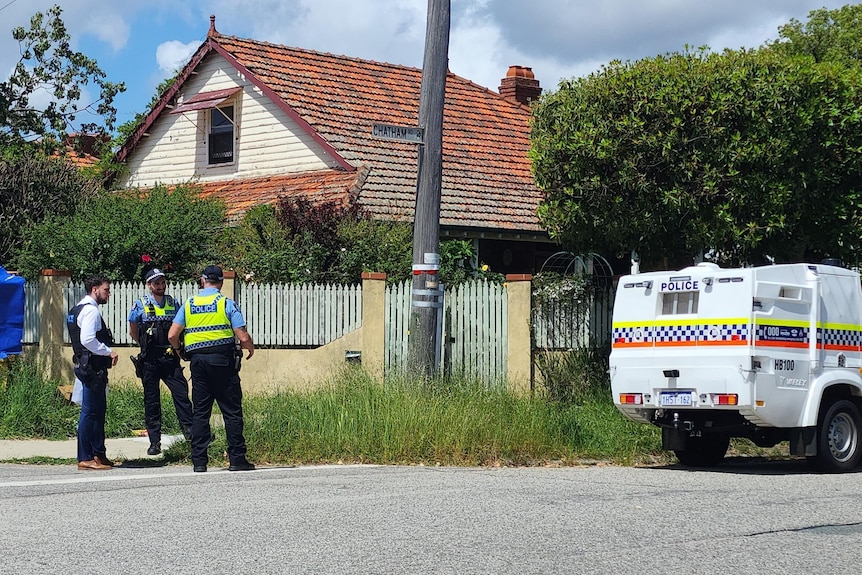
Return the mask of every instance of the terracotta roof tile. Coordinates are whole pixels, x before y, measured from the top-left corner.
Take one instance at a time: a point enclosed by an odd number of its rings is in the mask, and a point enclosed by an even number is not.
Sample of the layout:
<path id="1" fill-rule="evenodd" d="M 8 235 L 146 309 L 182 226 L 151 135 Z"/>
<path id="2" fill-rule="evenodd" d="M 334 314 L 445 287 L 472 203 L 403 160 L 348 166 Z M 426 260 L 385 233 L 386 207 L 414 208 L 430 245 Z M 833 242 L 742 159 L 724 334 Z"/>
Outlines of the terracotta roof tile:
<path id="1" fill-rule="evenodd" d="M 211 29 L 207 40 L 153 110 L 146 121 L 130 138 L 116 156 L 122 161 L 131 152 L 141 135 L 181 88 L 183 82 L 206 57 L 234 57 L 236 66 L 275 94 L 285 104 L 285 110 L 307 123 L 311 134 L 336 153 L 344 171 L 327 172 L 327 182 L 355 185 L 353 168 L 368 167 L 357 189 L 359 204 L 375 217 L 411 221 L 414 211 L 417 171 L 417 145 L 372 137 L 372 122 L 412 126 L 418 125 L 421 69 L 283 46 L 220 34 Z M 528 158 L 530 114 L 529 108 L 458 76 L 448 74 L 444 110 L 441 226 L 475 228 L 486 230 L 543 232 L 535 213 L 542 195 L 533 182 Z M 301 183 L 302 175 L 204 185 L 224 196 L 234 216 L 253 204 L 274 200 L 283 181 L 287 189 L 309 196 L 313 182 Z M 323 186 L 323 195 L 334 193 L 333 187 Z"/>
<path id="2" fill-rule="evenodd" d="M 304 119 L 349 162 L 373 166 L 359 197 L 360 203 L 378 216 L 412 218 L 416 186 L 417 152 L 414 144 L 382 140 L 372 137 L 372 122 L 417 126 L 421 77 L 420 69 L 288 47 L 216 34 L 212 38 L 268 86 Z M 530 113 L 528 108 L 455 75 L 448 74 L 444 109 L 443 184 L 441 203 L 441 225 L 532 231 L 540 231 L 535 209 L 542 195 L 533 182 L 528 158 Z"/>
<path id="3" fill-rule="evenodd" d="M 99 161 L 98 157 L 89 154 L 76 151 L 68 146 L 62 156 L 64 159 L 79 168 L 88 168 L 94 166 Z M 61 157 L 60 151 L 54 151 L 52 155 L 55 157 Z"/>
<path id="4" fill-rule="evenodd" d="M 346 172 L 338 170 L 327 170 L 286 175 L 201 183 L 201 196 L 217 198 L 225 202 L 228 209 L 228 220 L 237 221 L 250 208 L 260 204 L 275 203 L 280 197 L 304 197 L 315 202 L 333 202 L 345 205 L 353 200 L 362 181 L 367 174 L 367 169 L 362 169 L 355 172 Z"/>

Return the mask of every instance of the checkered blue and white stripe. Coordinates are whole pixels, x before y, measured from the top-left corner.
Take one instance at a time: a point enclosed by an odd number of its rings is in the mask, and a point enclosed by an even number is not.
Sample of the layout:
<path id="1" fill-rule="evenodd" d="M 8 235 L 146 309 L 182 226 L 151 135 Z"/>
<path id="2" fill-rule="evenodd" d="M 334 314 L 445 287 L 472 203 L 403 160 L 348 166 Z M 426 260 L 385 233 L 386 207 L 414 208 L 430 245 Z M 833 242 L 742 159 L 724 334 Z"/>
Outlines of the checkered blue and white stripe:
<path id="1" fill-rule="evenodd" d="M 677 325 L 618 327 L 613 328 L 613 341 L 624 344 L 649 342 L 662 343 L 719 342 L 746 342 L 749 338 L 749 326 L 745 324 L 698 324 L 696 325 Z"/>
<path id="2" fill-rule="evenodd" d="M 817 337 L 818 345 L 848 347 L 859 347 L 862 343 L 862 332 L 856 330 L 836 329 L 817 329 Z"/>
<path id="3" fill-rule="evenodd" d="M 623 343 L 637 343 L 652 342 L 652 332 L 653 328 L 650 326 L 640 326 L 636 327 L 613 327 L 613 341 Z"/>

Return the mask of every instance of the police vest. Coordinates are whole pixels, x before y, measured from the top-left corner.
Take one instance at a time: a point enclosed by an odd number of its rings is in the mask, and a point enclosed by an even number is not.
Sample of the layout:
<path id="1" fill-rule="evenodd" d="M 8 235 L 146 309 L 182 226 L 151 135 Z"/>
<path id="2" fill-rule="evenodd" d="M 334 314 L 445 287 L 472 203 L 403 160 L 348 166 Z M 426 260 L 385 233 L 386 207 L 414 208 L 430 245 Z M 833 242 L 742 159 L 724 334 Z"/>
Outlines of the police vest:
<path id="1" fill-rule="evenodd" d="M 87 355 L 89 358 L 89 364 L 94 370 L 109 369 L 112 367 L 112 360 L 110 356 L 104 356 L 92 354 L 81 342 L 81 329 L 78 323 L 78 318 L 85 305 L 94 305 L 88 302 L 79 304 L 72 308 L 68 314 L 66 322 L 72 346 L 73 354 L 73 361 L 75 365 L 80 364 L 82 356 Z M 107 327 L 103 319 L 100 314 L 100 329 L 96 332 L 95 336 L 98 341 L 108 346 L 113 345 L 113 339 L 111 331 Z"/>
<path id="2" fill-rule="evenodd" d="M 186 351 L 203 353 L 232 351 L 234 346 L 234 333 L 226 312 L 227 300 L 221 293 L 207 295 L 196 295 L 188 299 L 184 304 L 185 318 L 185 326 L 184 345 Z"/>
<path id="3" fill-rule="evenodd" d="M 140 321 L 141 327 L 138 340 L 141 346 L 142 351 L 146 352 L 154 348 L 162 350 L 171 347 L 168 338 L 168 333 L 173 320 L 177 313 L 176 302 L 170 295 L 166 295 L 163 307 L 158 307 L 155 301 L 148 296 L 144 296 L 139 301 L 143 311 Z"/>

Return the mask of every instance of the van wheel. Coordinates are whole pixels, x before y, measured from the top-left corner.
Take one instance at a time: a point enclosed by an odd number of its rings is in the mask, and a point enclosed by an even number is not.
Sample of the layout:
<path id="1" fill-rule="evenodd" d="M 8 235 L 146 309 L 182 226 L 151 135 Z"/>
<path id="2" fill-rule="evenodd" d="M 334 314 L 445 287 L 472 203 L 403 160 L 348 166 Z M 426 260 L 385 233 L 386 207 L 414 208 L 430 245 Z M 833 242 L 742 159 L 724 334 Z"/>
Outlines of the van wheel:
<path id="1" fill-rule="evenodd" d="M 857 407 L 853 402 L 844 399 L 834 401 L 830 404 L 824 404 L 825 412 L 818 424 L 817 453 L 814 457 L 809 457 L 809 461 L 818 469 L 825 472 L 844 472 L 852 470 L 858 465 L 862 454 L 862 449 L 860 445 L 860 430 L 862 430 L 862 418 Z"/>
<path id="2" fill-rule="evenodd" d="M 674 451 L 680 463 L 686 466 L 693 467 L 712 467 L 718 465 L 723 459 L 727 451 L 730 439 L 729 435 L 721 433 L 706 433 L 701 436 L 695 436 L 686 438 L 686 449 Z"/>

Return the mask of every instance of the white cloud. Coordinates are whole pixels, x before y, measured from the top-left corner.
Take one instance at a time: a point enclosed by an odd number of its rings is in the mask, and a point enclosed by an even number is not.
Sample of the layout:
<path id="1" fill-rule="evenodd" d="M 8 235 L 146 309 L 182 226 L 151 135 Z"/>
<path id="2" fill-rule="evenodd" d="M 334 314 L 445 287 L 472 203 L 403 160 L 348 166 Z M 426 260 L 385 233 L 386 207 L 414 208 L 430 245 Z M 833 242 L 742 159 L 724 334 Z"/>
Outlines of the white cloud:
<path id="1" fill-rule="evenodd" d="M 452 0 L 449 64 L 452 72 L 495 91 L 510 65 L 529 66 L 546 90 L 555 88 L 560 79 L 586 75 L 613 59 L 634 60 L 681 49 L 687 44 L 694 47 L 708 45 L 713 49 L 755 47 L 777 36 L 777 27 L 793 18 L 805 21 L 809 11 L 823 7 L 834 9 L 843 6 L 847 0 L 648 0 Z M 422 67 L 428 0 L 201 0 L 190 3 L 177 3 L 173 0 L 79 0 L 63 2 L 63 18 L 76 48 L 82 38 L 97 38 L 96 53 L 87 53 L 101 64 L 113 82 L 128 79 L 130 60 L 135 60 L 135 76 L 164 79 L 184 64 L 205 36 L 211 13 L 217 16 L 216 26 L 222 33 L 372 60 Z M 14 25 L 28 26 L 30 16 L 37 10 L 46 10 L 58 0 L 19 0 L 0 11 L 0 73 L 8 74 L 19 52 L 9 32 Z M 144 25 L 153 47 L 129 46 L 129 38 L 139 35 Z M 136 111 L 141 111 L 153 93 L 134 96 Z M 113 72 L 105 67 L 114 56 Z"/>
<path id="2" fill-rule="evenodd" d="M 173 40 L 159 44 L 156 50 L 156 60 L 158 64 L 159 70 L 163 72 L 165 77 L 175 75 L 189 60 L 200 45 L 200 42 L 195 41 L 185 44 L 179 41 Z"/>

